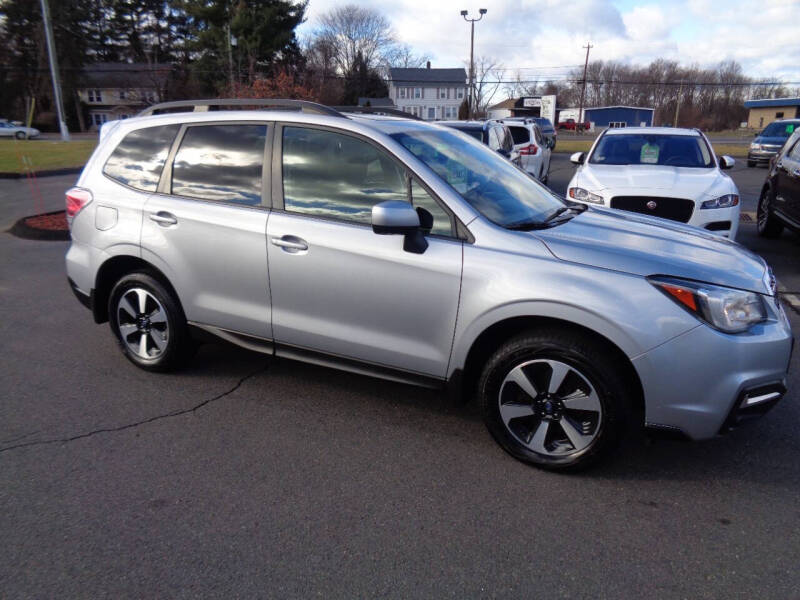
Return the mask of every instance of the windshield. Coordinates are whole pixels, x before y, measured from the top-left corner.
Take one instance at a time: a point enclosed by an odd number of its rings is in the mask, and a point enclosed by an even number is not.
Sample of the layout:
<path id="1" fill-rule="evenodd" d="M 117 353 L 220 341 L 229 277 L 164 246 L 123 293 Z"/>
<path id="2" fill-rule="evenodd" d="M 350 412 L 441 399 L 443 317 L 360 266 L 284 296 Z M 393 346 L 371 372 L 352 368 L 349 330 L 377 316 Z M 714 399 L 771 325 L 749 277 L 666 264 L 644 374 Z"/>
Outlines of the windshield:
<path id="1" fill-rule="evenodd" d="M 777 137 L 788 138 L 796 129 L 800 128 L 800 123 L 794 122 L 773 122 L 764 129 L 761 135 L 765 137 Z"/>
<path id="2" fill-rule="evenodd" d="M 707 146 L 699 136 L 638 134 L 603 135 L 588 161 L 593 164 L 608 165 L 657 165 L 664 166 L 706 168 L 714 166 L 713 159 Z"/>
<path id="3" fill-rule="evenodd" d="M 434 171 L 475 209 L 492 222 L 505 227 L 519 226 L 528 223 L 540 223 L 559 209 L 565 206 L 564 202 L 510 162 L 486 146 L 458 133 L 444 130 L 421 129 L 394 133 L 390 135 Z"/>

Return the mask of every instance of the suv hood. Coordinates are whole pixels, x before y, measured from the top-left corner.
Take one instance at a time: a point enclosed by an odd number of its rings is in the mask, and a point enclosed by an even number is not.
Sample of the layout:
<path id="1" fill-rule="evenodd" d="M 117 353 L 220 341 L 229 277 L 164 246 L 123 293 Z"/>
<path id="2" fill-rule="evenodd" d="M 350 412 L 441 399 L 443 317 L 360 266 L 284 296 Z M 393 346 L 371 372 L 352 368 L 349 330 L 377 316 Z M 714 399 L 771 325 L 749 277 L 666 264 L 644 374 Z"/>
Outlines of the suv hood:
<path id="1" fill-rule="evenodd" d="M 761 144 L 783 146 L 788 139 L 788 137 L 777 137 L 757 136 L 752 143 Z"/>
<path id="2" fill-rule="evenodd" d="M 592 191 L 611 190 L 615 193 L 627 190 L 671 190 L 672 196 L 694 199 L 708 193 L 728 177 L 723 175 L 715 168 L 691 168 L 655 165 L 651 166 L 635 165 L 589 165 L 578 170 L 576 185 Z"/>
<path id="3" fill-rule="evenodd" d="M 590 207 L 589 209 L 560 225 L 535 232 L 557 259 L 644 276 L 660 274 L 684 278 L 767 294 L 771 293 L 765 282 L 766 264 L 764 260 L 738 244 L 727 239 L 708 233 L 701 229 L 668 220 L 608 209 Z"/>

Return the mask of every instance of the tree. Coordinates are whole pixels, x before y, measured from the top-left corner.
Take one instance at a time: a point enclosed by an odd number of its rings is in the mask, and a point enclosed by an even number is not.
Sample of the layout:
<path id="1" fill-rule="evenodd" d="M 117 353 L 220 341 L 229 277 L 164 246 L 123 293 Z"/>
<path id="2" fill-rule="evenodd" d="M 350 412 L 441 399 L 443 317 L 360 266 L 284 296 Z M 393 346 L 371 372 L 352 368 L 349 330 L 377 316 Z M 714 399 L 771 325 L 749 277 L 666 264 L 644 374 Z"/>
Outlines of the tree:
<path id="1" fill-rule="evenodd" d="M 394 33 L 389 22 L 383 15 L 373 8 L 348 4 L 331 9 L 319 17 L 318 26 L 313 35 L 315 41 L 320 41 L 332 50 L 332 61 L 341 76 L 354 71 L 362 60 L 368 70 L 377 70 L 388 65 L 392 55 L 396 50 L 396 41 Z"/>
<path id="2" fill-rule="evenodd" d="M 480 56 L 475 58 L 475 80 L 474 84 L 475 96 L 475 113 L 479 115 L 485 115 L 487 109 L 501 85 L 503 69 L 502 65 L 494 58 L 487 56 Z M 467 62 L 467 70 L 470 66 Z"/>
<path id="3" fill-rule="evenodd" d="M 247 85 L 235 83 L 233 87 L 226 95 L 236 98 L 285 98 L 318 101 L 318 97 L 313 88 L 302 81 L 287 68 L 278 68 L 271 77 L 259 78 Z"/>

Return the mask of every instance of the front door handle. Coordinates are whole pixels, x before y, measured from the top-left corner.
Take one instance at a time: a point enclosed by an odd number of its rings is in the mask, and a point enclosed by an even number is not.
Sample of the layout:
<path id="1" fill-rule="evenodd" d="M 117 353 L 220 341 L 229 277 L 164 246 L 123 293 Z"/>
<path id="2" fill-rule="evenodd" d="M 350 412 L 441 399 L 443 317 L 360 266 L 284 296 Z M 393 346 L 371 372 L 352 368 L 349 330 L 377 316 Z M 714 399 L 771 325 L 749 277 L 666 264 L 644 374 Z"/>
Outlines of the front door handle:
<path id="1" fill-rule="evenodd" d="M 164 226 L 176 225 L 178 222 L 177 218 L 169 212 L 161 211 L 155 213 L 151 213 L 149 216 L 150 220 Z"/>
<path id="2" fill-rule="evenodd" d="M 284 236 L 279 238 L 275 237 L 271 237 L 271 243 L 276 246 L 280 247 L 289 252 L 308 251 L 308 244 L 303 240 L 294 236 Z"/>

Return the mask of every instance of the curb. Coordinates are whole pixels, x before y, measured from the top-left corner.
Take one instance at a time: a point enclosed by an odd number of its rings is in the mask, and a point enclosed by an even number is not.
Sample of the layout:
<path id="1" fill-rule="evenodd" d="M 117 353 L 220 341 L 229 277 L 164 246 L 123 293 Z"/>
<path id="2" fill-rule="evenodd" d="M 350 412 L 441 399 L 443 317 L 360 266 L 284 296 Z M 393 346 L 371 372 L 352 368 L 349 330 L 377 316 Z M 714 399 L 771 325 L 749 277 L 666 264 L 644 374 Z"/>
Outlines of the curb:
<path id="1" fill-rule="evenodd" d="M 31 172 L 30 175 L 37 177 L 43 177 L 64 175 L 71 174 L 79 174 L 83 169 L 82 165 L 81 167 L 71 167 L 56 169 L 44 170 Z M 28 177 L 28 173 L 4 172 L 0 172 L 0 179 L 20 179 Z"/>
<path id="2" fill-rule="evenodd" d="M 43 213 L 36 215 L 31 215 L 23 217 L 16 222 L 8 231 L 11 235 L 23 239 L 39 241 L 68 241 L 71 239 L 69 231 L 39 229 L 28 226 L 25 222 L 28 219 L 37 216 L 42 216 L 58 214 L 65 212 L 62 210 Z"/>

